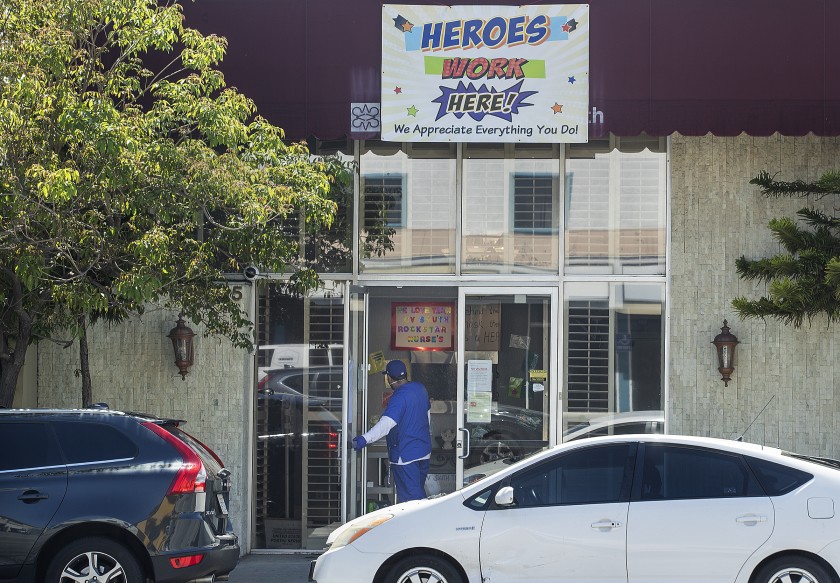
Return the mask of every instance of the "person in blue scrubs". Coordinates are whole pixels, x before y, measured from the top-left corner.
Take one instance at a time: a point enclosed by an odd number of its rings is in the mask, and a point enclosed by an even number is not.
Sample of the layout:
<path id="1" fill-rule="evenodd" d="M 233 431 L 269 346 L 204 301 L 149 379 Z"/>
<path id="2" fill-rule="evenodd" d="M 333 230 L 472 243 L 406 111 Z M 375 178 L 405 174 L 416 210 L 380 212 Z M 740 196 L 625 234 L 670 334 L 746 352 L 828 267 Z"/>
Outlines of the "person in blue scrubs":
<path id="1" fill-rule="evenodd" d="M 394 479 L 398 502 L 427 498 L 424 487 L 431 455 L 430 414 L 430 402 L 427 391 L 423 384 L 408 380 L 405 364 L 399 360 L 388 361 L 384 372 L 386 383 L 394 390 L 379 421 L 368 432 L 353 438 L 352 443 L 355 450 L 360 451 L 367 445 L 386 436 L 391 473 Z"/>

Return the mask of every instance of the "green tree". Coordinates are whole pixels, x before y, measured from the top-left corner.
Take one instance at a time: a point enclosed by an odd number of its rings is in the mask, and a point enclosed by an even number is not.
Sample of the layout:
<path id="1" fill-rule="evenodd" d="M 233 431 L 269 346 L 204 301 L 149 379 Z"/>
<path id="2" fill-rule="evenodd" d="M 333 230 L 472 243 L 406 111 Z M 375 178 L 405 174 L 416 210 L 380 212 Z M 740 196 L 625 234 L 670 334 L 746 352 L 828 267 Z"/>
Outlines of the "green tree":
<path id="1" fill-rule="evenodd" d="M 812 208 L 802 208 L 797 214 L 803 226 L 789 216 L 769 221 L 769 229 L 785 251 L 772 257 L 748 261 L 743 255 L 736 262 L 737 272 L 742 279 L 760 281 L 768 284 L 768 295 L 754 301 L 738 296 L 732 303 L 734 309 L 741 318 L 774 318 L 797 327 L 821 314 L 827 317 L 830 323 L 840 319 L 840 233 L 840 220 Z M 763 195 L 770 197 L 792 196 L 805 197 L 812 194 L 816 199 L 840 193 L 840 173 L 830 171 L 813 183 L 776 181 L 765 171 L 749 182 L 759 186 Z"/>
<path id="2" fill-rule="evenodd" d="M 227 337 L 238 347 L 249 348 L 253 338 L 252 324 L 230 294 L 224 275 L 253 263 L 267 271 L 292 273 L 291 287 L 305 290 L 317 284 L 317 277 L 301 257 L 298 236 L 286 227 L 304 224 L 308 233 L 329 229 L 336 208 L 328 193 L 348 179 L 347 168 L 335 158 L 314 159 L 303 144 L 285 144 L 282 131 L 257 115 L 253 102 L 227 85 L 218 67 L 226 51 L 226 39 L 185 28 L 181 6 L 174 0 L 1 0 L 0 7 L 0 311 L 0 406 L 10 406 L 27 347 L 43 339 L 81 340 L 82 378 L 87 373 L 85 329 L 98 320 L 119 322 L 154 302 L 181 309 L 192 322 L 204 324 L 208 333 Z M 83 403 L 90 402 L 89 380 L 84 380 Z"/>

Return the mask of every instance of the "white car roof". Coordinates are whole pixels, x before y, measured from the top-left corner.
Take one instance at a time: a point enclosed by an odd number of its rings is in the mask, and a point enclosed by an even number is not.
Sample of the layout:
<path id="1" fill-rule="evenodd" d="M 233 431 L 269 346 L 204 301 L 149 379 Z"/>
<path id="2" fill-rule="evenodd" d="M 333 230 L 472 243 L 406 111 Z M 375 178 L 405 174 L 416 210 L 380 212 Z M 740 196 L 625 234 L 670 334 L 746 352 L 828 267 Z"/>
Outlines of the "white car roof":
<path id="1" fill-rule="evenodd" d="M 625 435 L 603 436 L 593 437 L 581 440 L 568 441 L 536 453 L 510 465 L 503 469 L 488 476 L 489 480 L 497 480 L 539 460 L 551 456 L 560 451 L 592 446 L 601 443 L 622 443 L 629 442 L 662 443 L 711 448 L 768 459 L 779 458 L 783 452 L 778 448 L 733 440 L 717 438 L 679 435 L 645 434 L 629 434 Z M 459 490 L 466 498 L 487 486 L 483 479 Z M 785 460 L 786 465 L 799 465 L 794 462 Z"/>

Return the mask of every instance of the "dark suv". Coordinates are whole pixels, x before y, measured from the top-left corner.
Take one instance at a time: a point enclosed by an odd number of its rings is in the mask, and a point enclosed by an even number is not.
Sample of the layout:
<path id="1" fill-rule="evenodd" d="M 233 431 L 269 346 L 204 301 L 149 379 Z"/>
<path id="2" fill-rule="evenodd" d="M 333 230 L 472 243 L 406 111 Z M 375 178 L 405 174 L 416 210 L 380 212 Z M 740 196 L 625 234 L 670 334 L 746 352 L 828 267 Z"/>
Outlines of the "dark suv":
<path id="1" fill-rule="evenodd" d="M 109 410 L 0 410 L 0 581 L 51 583 L 145 583 L 148 579 L 160 583 L 209 583 L 226 580 L 239 559 L 239 545 L 228 518 L 230 475 L 214 452 L 178 427 L 184 422 Z"/>

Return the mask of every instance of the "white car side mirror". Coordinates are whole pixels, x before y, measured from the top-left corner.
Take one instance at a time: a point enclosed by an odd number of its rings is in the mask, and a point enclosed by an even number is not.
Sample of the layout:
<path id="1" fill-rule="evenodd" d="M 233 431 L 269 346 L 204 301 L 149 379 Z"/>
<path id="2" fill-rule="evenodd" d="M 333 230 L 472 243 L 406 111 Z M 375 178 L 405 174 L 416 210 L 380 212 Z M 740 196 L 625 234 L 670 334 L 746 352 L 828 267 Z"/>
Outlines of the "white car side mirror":
<path id="1" fill-rule="evenodd" d="M 499 506 L 510 506 L 514 504 L 514 492 L 513 488 L 509 486 L 505 486 L 500 489 L 496 494 L 494 498 L 495 503 Z"/>

